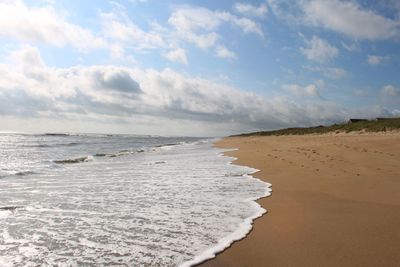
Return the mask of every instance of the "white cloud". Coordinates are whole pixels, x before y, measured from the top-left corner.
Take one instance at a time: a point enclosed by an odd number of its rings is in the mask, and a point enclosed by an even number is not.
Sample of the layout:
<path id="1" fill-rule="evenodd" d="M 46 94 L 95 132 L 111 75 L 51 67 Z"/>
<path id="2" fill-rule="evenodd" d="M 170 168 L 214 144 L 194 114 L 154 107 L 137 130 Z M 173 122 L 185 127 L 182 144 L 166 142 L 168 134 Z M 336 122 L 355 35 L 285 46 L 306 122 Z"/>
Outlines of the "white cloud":
<path id="1" fill-rule="evenodd" d="M 182 33 L 182 31 L 180 34 L 183 39 L 194 44 L 200 48 L 205 49 L 214 46 L 219 38 L 219 35 L 215 32 L 207 33 L 205 34 L 201 34 L 189 32 Z"/>
<path id="2" fill-rule="evenodd" d="M 179 62 L 179 63 L 187 65 L 188 63 L 188 62 L 185 50 L 181 48 L 177 48 L 177 49 L 169 51 L 165 56 L 168 60 L 175 62 Z"/>
<path id="3" fill-rule="evenodd" d="M 264 36 L 260 25 L 252 20 L 247 18 L 240 17 L 233 15 L 229 12 L 213 11 L 206 8 L 193 6 L 183 6 L 175 9 L 167 21 L 176 31 L 176 36 L 180 39 L 190 42 L 203 49 L 215 46 L 220 38 L 218 31 L 223 23 L 228 23 L 240 29 L 245 33 L 250 33 L 258 35 L 262 37 Z"/>
<path id="4" fill-rule="evenodd" d="M 54 5 L 44 2 L 40 5 L 28 6 L 21 0 L 14 1 L 0 1 L 0 37 L 17 40 L 21 43 L 40 44 L 45 44 L 58 47 L 74 47 L 81 51 L 85 51 L 96 48 L 105 49 L 109 51 L 112 58 L 118 60 L 128 58 L 127 51 L 132 50 L 158 50 L 161 55 L 169 54 L 168 50 L 181 46 L 181 42 L 189 42 L 203 49 L 214 48 L 222 44 L 222 39 L 219 33 L 223 24 L 229 24 L 247 34 L 253 34 L 263 37 L 261 25 L 250 19 L 234 15 L 228 12 L 220 11 L 215 11 L 205 8 L 193 6 L 180 6 L 173 11 L 168 20 L 168 25 L 162 26 L 156 22 L 150 23 L 148 30 L 138 26 L 129 16 L 125 7 L 115 2 L 111 2 L 112 8 L 110 12 L 99 12 L 99 19 L 101 28 L 96 34 L 94 31 L 68 21 L 67 12 L 62 10 L 56 10 Z M 186 62 L 180 51 L 180 62 Z"/>
<path id="5" fill-rule="evenodd" d="M 247 3 L 236 3 L 234 6 L 234 8 L 237 12 L 247 16 L 260 17 L 264 17 L 267 13 L 268 9 L 266 4 L 261 4 L 258 7 Z"/>
<path id="6" fill-rule="evenodd" d="M 358 108 L 357 108 L 353 110 L 351 116 L 347 117 L 347 119 L 351 118 L 352 117 L 359 118 L 374 119 L 380 117 L 396 117 L 399 112 L 399 110 L 395 109 L 389 110 L 385 108 L 380 105 L 375 105 L 366 107 Z"/>
<path id="7" fill-rule="evenodd" d="M 321 26 L 327 29 L 341 33 L 355 39 L 381 40 L 390 39 L 398 39 L 400 36 L 400 26 L 399 22 L 382 16 L 373 12 L 373 11 L 362 8 L 356 1 L 324 0 L 313 0 L 309 1 L 303 1 L 301 7 L 304 13 L 306 21 L 316 26 Z"/>
<path id="8" fill-rule="evenodd" d="M 118 44 L 113 48 L 118 47 L 127 46 L 134 49 L 157 49 L 162 48 L 167 46 L 162 36 L 153 30 L 148 32 L 143 30 L 138 26 L 132 22 L 122 7 L 118 6 L 118 8 L 115 8 L 112 12 L 106 13 L 101 13 L 100 15 L 103 31 L 104 36 Z"/>
<path id="9" fill-rule="evenodd" d="M 28 7 L 20 0 L 14 1 L 0 1 L 0 36 L 11 38 L 25 42 L 40 43 L 48 44 L 59 47 L 70 46 L 83 51 L 92 48 L 106 47 L 107 43 L 101 38 L 97 37 L 89 30 L 68 22 L 63 15 L 57 12 L 52 6 L 40 7 Z"/>
<path id="10" fill-rule="evenodd" d="M 238 88 L 221 83 L 181 74 L 167 68 L 161 71 L 112 66 L 79 66 L 67 68 L 51 68 L 41 63 L 39 51 L 31 46 L 12 53 L 21 57 L 11 57 L 20 60 L 19 64 L 0 64 L 0 115 L 5 116 L 12 116 L 20 119 L 27 118 L 53 119 L 70 121 L 75 120 L 87 120 L 94 121 L 98 124 L 107 123 L 134 125 L 140 123 L 144 129 L 158 129 L 159 134 L 198 134 L 197 130 L 202 126 L 202 132 L 208 132 L 208 134 L 221 133 L 221 124 L 225 134 L 263 128 L 271 128 L 331 122 L 339 120 L 344 116 L 343 109 L 339 106 L 319 99 L 308 103 L 297 103 L 285 97 L 265 98 L 253 93 L 243 91 Z M 303 87 L 305 94 L 317 96 L 320 83 Z M 173 130 L 162 132 L 160 125 L 168 127 L 175 125 Z M 34 68 L 24 68 L 35 61 L 39 64 Z"/>
<path id="11" fill-rule="evenodd" d="M 183 7 L 178 7 L 171 15 L 167 21 L 178 30 L 186 32 L 193 32 L 201 30 L 205 30 L 210 31 L 216 30 L 221 23 L 221 19 L 217 15 L 217 14 L 210 10 L 206 8 L 200 7 L 196 7 L 187 6 Z"/>
<path id="12" fill-rule="evenodd" d="M 300 50 L 309 60 L 311 60 L 322 63 L 326 62 L 333 59 L 334 58 L 339 54 L 339 52 L 337 48 L 331 45 L 326 41 L 316 36 L 313 36 L 311 40 L 307 41 L 306 40 L 307 47 L 301 47 Z"/>
<path id="13" fill-rule="evenodd" d="M 348 1 L 342 0 L 303 0 L 299 1 L 285 0 L 267 0 L 269 8 L 275 16 L 285 21 L 290 24 L 301 24 L 311 26 L 320 27 L 342 34 L 354 40 L 352 41 L 363 40 L 400 40 L 400 15 L 394 18 L 386 17 L 376 12 L 363 7 L 357 0 L 352 0 Z M 396 0 L 388 1 L 376 1 L 381 8 L 385 7 L 391 14 L 399 5 Z M 354 51 L 358 49 L 358 45 L 348 45 L 344 43 L 344 47 L 350 51 Z"/>
<path id="14" fill-rule="evenodd" d="M 307 96 L 318 97 L 320 96 L 320 92 L 319 88 L 324 85 L 320 83 L 322 82 L 319 82 L 320 87 L 316 84 L 310 84 L 304 87 L 297 84 L 293 84 L 283 85 L 283 89 L 291 93 L 292 94 L 299 96 Z"/>
<path id="15" fill-rule="evenodd" d="M 169 18 L 168 22 L 176 31 L 178 38 L 190 42 L 203 49 L 208 48 L 214 46 L 219 37 L 219 36 L 215 31 L 221 23 L 219 19 L 215 17 L 213 12 L 205 8 L 200 8 L 187 7 L 183 8 L 179 8 L 174 11 Z"/>
<path id="16" fill-rule="evenodd" d="M 216 56 L 220 58 L 231 59 L 235 59 L 237 58 L 236 54 L 225 47 L 223 46 L 218 46 L 216 49 Z"/>
<path id="17" fill-rule="evenodd" d="M 39 51 L 37 48 L 30 45 L 24 45 L 24 46 L 19 49 L 20 50 L 11 51 L 9 55 L 9 59 L 14 62 L 18 64 L 21 63 L 26 64 L 32 67 L 39 66 L 44 66 L 44 63 L 42 59 Z"/>
<path id="18" fill-rule="evenodd" d="M 178 7 L 174 12 L 173 12 L 168 20 L 169 23 L 173 26 L 179 31 L 185 32 L 216 31 L 222 23 L 230 23 L 233 25 L 238 27 L 247 33 L 252 33 L 257 34 L 261 36 L 263 35 L 261 28 L 259 24 L 250 19 L 236 16 L 228 12 L 214 11 L 208 9 L 203 7 L 190 6 Z"/>
<path id="19" fill-rule="evenodd" d="M 370 65 L 378 65 L 382 64 L 388 60 L 389 58 L 386 56 L 369 55 L 367 57 L 367 63 Z"/>
<path id="20" fill-rule="evenodd" d="M 215 12 L 215 13 L 220 19 L 224 21 L 229 22 L 233 25 L 239 27 L 243 32 L 255 34 L 261 37 L 265 37 L 260 24 L 250 19 L 241 17 L 238 17 L 227 12 Z"/>
<path id="21" fill-rule="evenodd" d="M 162 27 L 156 23 L 150 24 L 150 30 L 144 30 L 130 19 L 124 6 L 114 2 L 112 3 L 113 9 L 109 12 L 100 12 L 99 18 L 102 28 L 100 32 L 101 37 L 97 37 L 92 31 L 71 23 L 67 21 L 64 15 L 59 12 L 51 5 L 35 7 L 28 7 L 21 0 L 14 1 L 0 1 L 0 36 L 16 39 L 23 42 L 36 43 L 44 43 L 58 47 L 71 46 L 82 50 L 94 48 L 101 48 L 109 50 L 113 59 L 127 58 L 126 50 L 130 49 L 141 50 L 158 50 L 170 60 L 179 60 L 182 64 L 187 64 L 187 57 L 184 51 L 179 50 L 166 52 L 173 47 L 180 47 L 179 43 L 183 41 L 190 42 L 203 49 L 215 47 L 217 57 L 234 58 L 235 54 L 227 49 L 223 50 L 215 46 L 223 46 L 218 43 L 220 39 L 219 31 L 222 24 L 228 23 L 241 30 L 245 33 L 252 33 L 263 37 L 260 25 L 252 20 L 247 18 L 235 16 L 228 12 L 214 11 L 205 8 L 189 6 L 184 6 L 176 8 L 168 20 L 170 27 Z"/>
<path id="22" fill-rule="evenodd" d="M 395 87 L 396 86 L 390 85 L 385 85 L 381 90 L 382 95 L 389 97 L 396 97 L 400 96 L 400 89 Z"/>

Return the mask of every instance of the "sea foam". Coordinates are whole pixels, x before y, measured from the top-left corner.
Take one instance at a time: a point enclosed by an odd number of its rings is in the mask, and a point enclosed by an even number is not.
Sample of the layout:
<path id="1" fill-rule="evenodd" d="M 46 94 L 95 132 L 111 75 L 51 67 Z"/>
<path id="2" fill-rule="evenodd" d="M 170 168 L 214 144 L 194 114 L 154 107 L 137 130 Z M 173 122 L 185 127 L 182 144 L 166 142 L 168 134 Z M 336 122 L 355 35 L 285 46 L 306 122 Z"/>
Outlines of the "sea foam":
<path id="1" fill-rule="evenodd" d="M 270 185 L 252 177 L 255 169 L 231 164 L 234 158 L 221 155 L 225 150 L 214 148 L 211 141 L 169 140 L 152 137 L 132 139 L 125 137 L 50 136 L 36 138 L 52 138 L 50 142 L 59 143 L 61 137 L 67 142 L 88 143 L 86 146 L 62 147 L 69 150 L 57 151 L 42 147 L 49 150 L 31 150 L 29 160 L 46 156 L 45 160 L 52 162 L 48 155 L 57 152 L 55 158 L 78 158 L 79 154 L 114 153 L 124 150 L 135 151 L 142 149 L 143 153 L 132 153 L 119 157 L 94 157 L 89 161 L 73 164 L 57 164 L 57 168 L 41 169 L 27 176 L 8 176 L 0 180 L 0 202 L 3 207 L 16 206 L 21 207 L 13 211 L 3 210 L 0 215 L 0 263 L 5 266 L 48 265 L 87 266 L 110 265 L 135 266 L 191 266 L 213 257 L 233 242 L 246 236 L 251 229 L 253 220 L 266 212 L 254 201 L 271 193 Z M 130 146 L 125 146 L 129 140 Z M 161 144 L 175 144 L 165 146 Z"/>
<path id="2" fill-rule="evenodd" d="M 255 201 L 257 200 L 271 195 L 272 190 L 271 188 L 271 184 L 265 182 L 266 188 L 265 192 L 263 195 L 250 198 L 248 200 L 251 204 L 253 206 L 254 212 L 251 216 L 243 220 L 243 222 L 239 225 L 237 230 L 220 239 L 217 244 L 204 251 L 199 255 L 195 256 L 192 260 L 185 262 L 179 266 L 182 267 L 188 267 L 196 265 L 204 262 L 210 259 L 215 258 L 217 254 L 223 251 L 231 246 L 235 241 L 239 241 L 246 237 L 253 228 L 253 221 L 258 218 L 264 215 L 268 211 L 262 207 Z M 249 179 L 254 178 L 249 174 L 254 174 L 260 170 L 254 169 L 254 171 L 243 176 Z M 234 161 L 237 158 L 233 158 Z"/>

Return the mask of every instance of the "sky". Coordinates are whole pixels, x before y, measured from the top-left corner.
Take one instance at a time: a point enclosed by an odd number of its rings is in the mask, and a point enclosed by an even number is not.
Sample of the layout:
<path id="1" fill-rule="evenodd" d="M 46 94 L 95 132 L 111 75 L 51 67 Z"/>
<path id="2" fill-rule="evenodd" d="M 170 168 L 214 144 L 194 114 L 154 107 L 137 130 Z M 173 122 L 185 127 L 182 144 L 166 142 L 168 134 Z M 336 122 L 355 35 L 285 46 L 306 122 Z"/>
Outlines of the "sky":
<path id="1" fill-rule="evenodd" d="M 111 1 L 45 0 L 41 1 L 21 0 L 0 0 L 0 131 L 37 132 L 70 132 L 115 133 L 192 136 L 220 136 L 237 133 L 300 126 L 323 125 L 345 121 L 350 118 L 400 117 L 400 2 L 396 0 L 369 1 L 363 0 L 325 0 L 203 1 L 121 0 Z"/>

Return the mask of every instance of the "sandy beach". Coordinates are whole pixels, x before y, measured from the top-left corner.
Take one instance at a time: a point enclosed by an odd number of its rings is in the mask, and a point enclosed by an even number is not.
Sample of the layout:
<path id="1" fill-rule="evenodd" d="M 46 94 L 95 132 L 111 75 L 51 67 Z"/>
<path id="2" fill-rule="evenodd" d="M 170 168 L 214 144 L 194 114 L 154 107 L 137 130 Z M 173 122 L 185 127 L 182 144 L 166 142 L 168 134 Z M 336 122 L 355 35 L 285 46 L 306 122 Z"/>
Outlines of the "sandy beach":
<path id="1" fill-rule="evenodd" d="M 260 169 L 254 176 L 272 184 L 272 196 L 259 200 L 260 204 L 268 210 L 267 214 L 255 221 L 253 229 L 246 238 L 236 243 L 213 259 L 202 264 L 203 267 L 290 266 L 400 266 L 400 133 L 383 133 L 292 136 L 253 137 L 236 137 L 226 138 L 218 142 L 217 146 L 227 148 L 236 148 L 240 150 L 227 153 L 239 159 L 234 163 Z"/>

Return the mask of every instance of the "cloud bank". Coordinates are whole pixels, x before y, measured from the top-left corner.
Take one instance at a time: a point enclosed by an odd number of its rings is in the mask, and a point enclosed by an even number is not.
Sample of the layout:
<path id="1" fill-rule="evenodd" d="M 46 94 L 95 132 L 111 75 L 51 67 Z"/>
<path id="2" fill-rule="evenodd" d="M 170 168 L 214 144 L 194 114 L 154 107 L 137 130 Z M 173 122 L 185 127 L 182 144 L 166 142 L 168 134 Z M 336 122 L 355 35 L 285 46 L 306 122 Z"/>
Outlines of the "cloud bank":
<path id="1" fill-rule="evenodd" d="M 0 101 L 5 104 L 0 107 L 0 115 L 27 118 L 56 118 L 66 120 L 88 120 L 102 123 L 106 121 L 124 124 L 129 124 L 146 121 L 150 124 L 163 125 L 163 121 L 173 121 L 179 125 L 199 125 L 209 134 L 225 134 L 243 131 L 299 125 L 309 125 L 343 120 L 348 114 L 341 106 L 322 100 L 310 102 L 296 102 L 288 96 L 272 97 L 268 98 L 227 85 L 202 78 L 185 75 L 169 69 L 158 70 L 121 67 L 110 65 L 78 66 L 67 68 L 49 68 L 43 61 L 37 49 L 31 46 L 25 46 L 9 55 L 10 64 L 0 64 Z M 315 85 L 310 85 L 303 88 L 291 87 L 294 93 L 309 95 L 319 95 Z M 183 127 L 174 130 L 166 130 L 163 134 L 182 134 L 197 135 L 188 128 Z"/>
<path id="2" fill-rule="evenodd" d="M 254 130 L 293 126 L 303 126 L 342 121 L 350 116 L 352 112 L 334 103 L 313 97 L 312 101 L 293 99 L 289 96 L 272 97 L 268 98 L 224 84 L 197 77 L 188 76 L 169 69 L 160 70 L 121 67 L 109 65 L 79 66 L 67 68 L 51 68 L 45 65 L 37 49 L 31 46 L 27 46 L 11 53 L 9 59 L 12 63 L 0 65 L 0 103 L 0 116 L 65 120 L 93 121 L 100 124 L 105 122 L 118 124 L 133 125 L 141 124 L 141 130 L 149 132 L 156 131 L 162 134 L 180 134 L 197 135 L 201 134 L 217 135 Z M 319 88 L 324 84 L 302 86 L 291 84 L 284 88 L 292 95 L 319 97 Z M 397 95 L 398 89 L 388 85 L 381 91 L 388 95 Z M 364 116 L 389 111 L 375 109 L 374 112 L 363 112 Z M 165 125 L 164 133 L 159 128 Z M 167 124 L 175 126 L 171 130 Z"/>

